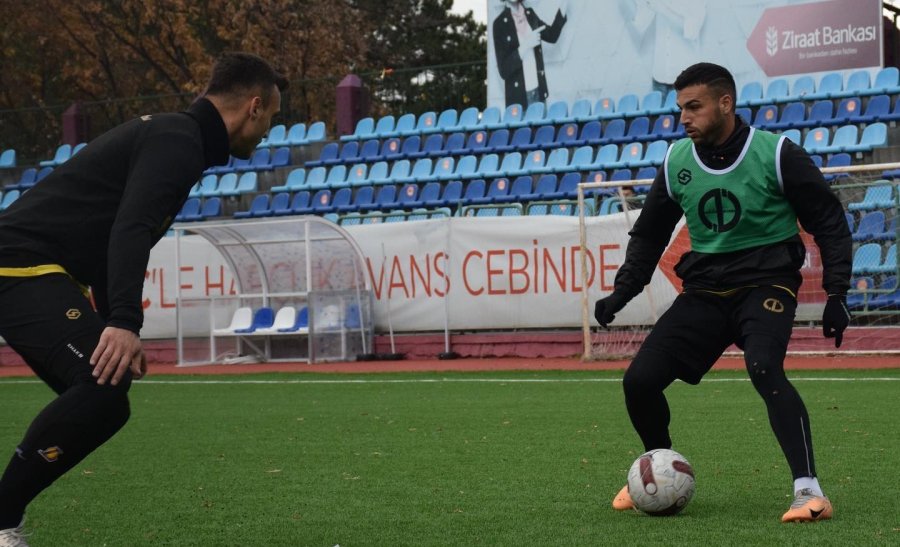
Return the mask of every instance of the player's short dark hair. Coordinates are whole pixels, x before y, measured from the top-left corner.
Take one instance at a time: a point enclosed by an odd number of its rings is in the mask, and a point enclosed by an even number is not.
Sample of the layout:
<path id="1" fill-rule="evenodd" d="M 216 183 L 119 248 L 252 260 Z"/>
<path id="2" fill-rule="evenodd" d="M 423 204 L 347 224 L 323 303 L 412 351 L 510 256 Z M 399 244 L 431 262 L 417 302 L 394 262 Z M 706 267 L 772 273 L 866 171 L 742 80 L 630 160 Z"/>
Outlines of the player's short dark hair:
<path id="1" fill-rule="evenodd" d="M 701 62 L 690 66 L 681 72 L 674 83 L 674 88 L 678 91 L 693 85 L 706 85 L 716 93 L 718 97 L 728 94 L 736 101 L 736 85 L 732 74 L 725 68 L 717 64 L 705 62 Z"/>
<path id="2" fill-rule="evenodd" d="M 213 67 L 211 76 L 204 95 L 220 95 L 218 96 L 245 94 L 260 90 L 263 101 L 268 102 L 273 84 L 282 92 L 288 87 L 288 81 L 285 76 L 276 70 L 265 60 L 254 54 L 242 52 L 226 52 L 218 57 Z"/>

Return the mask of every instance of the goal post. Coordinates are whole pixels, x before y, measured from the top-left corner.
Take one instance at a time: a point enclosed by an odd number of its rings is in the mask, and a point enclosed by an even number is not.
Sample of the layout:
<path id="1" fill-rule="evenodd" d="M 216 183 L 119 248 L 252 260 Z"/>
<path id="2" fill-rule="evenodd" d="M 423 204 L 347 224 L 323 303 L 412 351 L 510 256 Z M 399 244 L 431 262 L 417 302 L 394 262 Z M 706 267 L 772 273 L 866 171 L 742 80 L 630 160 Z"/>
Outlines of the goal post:
<path id="1" fill-rule="evenodd" d="M 896 259 L 896 243 L 900 234 L 898 219 L 900 208 L 900 163 L 879 163 L 826 168 L 822 172 L 842 204 L 853 239 L 853 269 L 848 300 L 853 319 L 841 348 L 836 349 L 832 340 L 823 339 L 821 332 L 821 315 L 826 296 L 821 286 L 822 267 L 820 255 L 812 237 L 800 231 L 808 253 L 802 270 L 804 281 L 798 294 L 798 310 L 788 354 L 900 354 L 900 292 L 897 281 L 900 274 Z M 683 219 L 679 223 L 650 283 L 618 316 L 609 330 L 600 329 L 593 316 L 593 301 L 609 294 L 610 287 L 602 288 L 592 279 L 588 265 L 591 252 L 602 241 L 610 238 L 609 229 L 628 232 L 640 213 L 640 196 L 633 197 L 627 189 L 652 184 L 651 180 L 581 182 L 577 187 L 582 293 L 582 335 L 584 360 L 619 359 L 633 356 L 659 316 L 681 290 L 680 281 L 674 275 L 674 267 L 681 255 L 691 249 Z M 600 223 L 593 211 L 602 211 L 620 221 Z M 623 245 L 618 255 L 620 265 L 624 259 L 625 249 Z M 627 236 L 619 233 L 615 239 L 627 241 Z M 645 313 L 635 313 L 632 306 L 642 309 Z"/>

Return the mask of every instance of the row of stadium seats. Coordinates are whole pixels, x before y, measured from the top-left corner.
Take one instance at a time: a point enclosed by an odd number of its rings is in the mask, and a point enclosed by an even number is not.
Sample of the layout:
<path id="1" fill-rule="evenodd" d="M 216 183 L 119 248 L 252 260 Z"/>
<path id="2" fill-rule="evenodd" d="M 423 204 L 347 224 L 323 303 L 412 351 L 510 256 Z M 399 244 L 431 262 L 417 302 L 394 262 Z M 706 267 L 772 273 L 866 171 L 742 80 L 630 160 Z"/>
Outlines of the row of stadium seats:
<path id="1" fill-rule="evenodd" d="M 852 264 L 852 271 L 853 275 L 866 274 L 889 273 L 895 273 L 897 269 L 896 243 L 890 245 L 884 253 L 881 244 L 873 242 L 860 245 L 855 251 Z"/>
<path id="2" fill-rule="evenodd" d="M 240 177 L 235 173 L 227 173 L 218 178 L 215 174 L 206 175 L 190 189 L 189 197 L 201 197 L 220 196 L 229 197 L 255 193 L 259 191 L 258 184 L 258 177 L 257 172 L 244 172 Z"/>
<path id="3" fill-rule="evenodd" d="M 284 335 L 309 333 L 309 309 L 305 305 L 298 310 L 295 306 L 283 306 L 276 312 L 272 307 L 260 307 L 254 311 L 249 307 L 241 307 L 235 310 L 230 323 L 227 327 L 213 330 L 213 334 L 219 336 L 252 335 Z M 359 329 L 362 325 L 359 306 L 350 303 L 342 313 L 339 305 L 328 305 L 319 310 L 314 318 L 316 332 L 340 329 Z"/>
<path id="4" fill-rule="evenodd" d="M 828 127 L 847 124 L 865 124 L 877 122 L 888 122 L 900 120 L 900 96 L 891 106 L 891 99 L 886 95 L 878 95 L 868 99 L 864 106 L 860 97 L 852 97 L 841 100 L 836 109 L 832 100 L 816 101 L 810 106 L 802 102 L 789 102 L 779 109 L 779 105 L 764 105 L 759 107 L 754 114 L 750 107 L 742 107 L 736 109 L 736 113 L 749 123 L 762 129 L 773 130 L 822 126 Z"/>
<path id="5" fill-rule="evenodd" d="M 260 143 L 257 148 L 265 148 L 289 146 L 301 146 L 323 141 L 327 139 L 325 123 L 320 121 L 310 124 L 308 128 L 306 124 L 301 122 L 293 124 L 289 129 L 283 124 L 277 124 L 271 127 L 267 135 Z"/>
<path id="6" fill-rule="evenodd" d="M 247 159 L 242 159 L 231 156 L 227 164 L 219 166 L 214 166 L 207 169 L 203 174 L 220 174 L 237 172 L 240 173 L 251 171 L 261 172 L 262 171 L 271 171 L 283 167 L 291 165 L 291 152 L 289 147 L 280 147 L 273 151 L 269 148 L 263 148 L 257 149 L 251 157 Z"/>
<path id="7" fill-rule="evenodd" d="M 847 299 L 848 307 L 854 311 L 863 310 L 896 309 L 900 308 L 900 290 L 897 285 L 897 275 L 885 276 L 881 282 L 876 284 L 875 279 L 870 276 L 859 276 L 851 280 L 851 289 Z"/>
<path id="8" fill-rule="evenodd" d="M 884 211 L 871 211 L 861 216 L 858 224 L 854 227 L 855 220 L 852 213 L 845 213 L 851 234 L 854 241 L 862 242 L 869 241 L 887 241 L 896 239 L 897 229 L 897 217 L 893 216 L 889 222 Z"/>

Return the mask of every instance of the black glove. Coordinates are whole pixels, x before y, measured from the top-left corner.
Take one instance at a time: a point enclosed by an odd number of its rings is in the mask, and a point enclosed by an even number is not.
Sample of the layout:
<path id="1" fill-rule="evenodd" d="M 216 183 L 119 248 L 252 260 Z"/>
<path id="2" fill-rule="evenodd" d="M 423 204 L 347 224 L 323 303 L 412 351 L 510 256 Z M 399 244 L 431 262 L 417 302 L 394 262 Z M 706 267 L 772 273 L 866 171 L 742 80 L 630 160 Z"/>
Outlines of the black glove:
<path id="1" fill-rule="evenodd" d="M 629 300 L 620 293 L 614 292 L 606 297 L 596 301 L 594 315 L 601 327 L 608 329 L 608 324 L 614 320 L 616 314 L 626 305 Z"/>
<path id="2" fill-rule="evenodd" d="M 846 295 L 829 295 L 824 309 L 822 322 L 824 338 L 835 338 L 835 347 L 840 348 L 842 341 L 843 333 L 849 324 L 851 316 L 846 304 Z"/>

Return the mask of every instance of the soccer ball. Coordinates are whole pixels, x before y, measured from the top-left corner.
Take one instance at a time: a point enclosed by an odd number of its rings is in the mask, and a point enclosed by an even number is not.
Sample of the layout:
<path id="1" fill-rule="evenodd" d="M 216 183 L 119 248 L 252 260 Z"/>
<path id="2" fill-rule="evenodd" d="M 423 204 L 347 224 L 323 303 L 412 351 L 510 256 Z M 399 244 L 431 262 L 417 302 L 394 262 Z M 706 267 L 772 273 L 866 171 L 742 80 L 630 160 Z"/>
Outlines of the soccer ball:
<path id="1" fill-rule="evenodd" d="M 655 449 L 641 455 L 632 465 L 628 474 L 628 492 L 636 508 L 649 515 L 662 516 L 678 514 L 687 504 L 694 494 L 694 475 L 692 467 L 682 455 L 670 449 Z"/>

